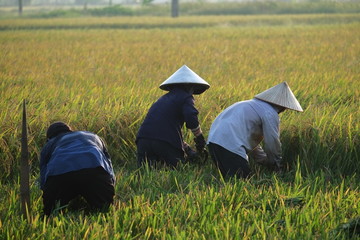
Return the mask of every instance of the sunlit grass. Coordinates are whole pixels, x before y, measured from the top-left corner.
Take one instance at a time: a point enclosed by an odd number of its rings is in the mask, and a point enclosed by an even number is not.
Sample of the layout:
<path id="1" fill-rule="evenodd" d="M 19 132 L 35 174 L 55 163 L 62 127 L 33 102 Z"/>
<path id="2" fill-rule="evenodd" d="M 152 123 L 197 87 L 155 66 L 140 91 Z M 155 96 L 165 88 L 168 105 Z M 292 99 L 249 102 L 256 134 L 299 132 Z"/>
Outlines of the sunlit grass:
<path id="1" fill-rule="evenodd" d="M 290 162 L 299 155 L 308 168 L 329 167 L 347 172 L 356 168 L 351 164 L 359 165 L 353 158 L 358 158 L 359 130 L 358 90 L 359 66 L 359 41 L 358 24 L 344 25 L 332 25 L 288 27 L 220 28 L 132 30 L 88 30 L 10 31 L 0 32 L 2 57 L 1 64 L 2 121 L 1 142 L 2 154 L 6 160 L 1 163 L 5 173 L 9 172 L 18 156 L 20 115 L 18 111 L 22 99 L 26 98 L 28 102 L 30 133 L 30 145 L 33 161 L 37 162 L 38 152 L 44 142 L 44 133 L 49 123 L 55 120 L 66 120 L 76 129 L 86 129 L 101 134 L 109 144 L 115 163 L 132 161 L 134 157 L 134 139 L 138 128 L 149 107 L 163 93 L 157 86 L 185 63 L 211 84 L 211 89 L 196 99 L 202 125 L 206 135 L 212 121 L 220 111 L 236 101 L 252 98 L 256 94 L 282 81 L 288 82 L 304 109 L 305 113 L 285 112 L 281 117 L 285 156 L 291 156 Z"/>
<path id="2" fill-rule="evenodd" d="M 116 188 L 117 194 L 115 204 L 108 213 L 86 215 L 82 212 L 74 212 L 54 215 L 48 219 L 41 216 L 41 196 L 38 187 L 32 184 L 32 214 L 27 224 L 25 220 L 20 218 L 19 205 L 18 185 L 10 189 L 2 185 L 2 206 L 10 206 L 1 211 L 0 232 L 2 239 L 24 238 L 26 236 L 40 238 L 67 238 L 76 239 L 80 238 L 125 239 L 161 239 L 165 238 L 182 239 L 232 239 L 237 236 L 246 239 L 271 239 L 275 238 L 298 239 L 310 239 L 314 237 L 324 239 L 348 239 L 348 235 L 341 231 L 335 231 L 339 225 L 359 215 L 360 204 L 357 179 L 353 178 L 328 180 L 321 174 L 314 175 L 310 178 L 303 178 L 298 170 L 280 178 L 276 176 L 257 176 L 247 181 L 230 180 L 225 182 L 217 178 L 215 169 L 184 166 L 177 171 L 160 170 L 156 171 L 143 170 L 130 172 L 125 169 L 118 169 L 117 174 L 119 181 Z"/>
<path id="3" fill-rule="evenodd" d="M 360 35 L 358 22 L 345 24 L 339 15 L 339 24 L 289 24 L 277 26 L 256 25 L 245 27 L 226 25 L 191 28 L 112 29 L 18 30 L 0 31 L 0 159 L 1 182 L 0 193 L 0 239 L 49 238 L 128 239 L 233 239 L 238 237 L 246 239 L 346 239 L 348 235 L 333 230 L 340 224 L 359 216 L 359 188 L 357 171 L 360 167 L 359 154 L 359 119 Z M 136 169 L 135 138 L 137 131 L 151 104 L 164 93 L 157 87 L 183 64 L 187 65 L 212 85 L 204 94 L 195 97 L 202 128 L 206 136 L 213 120 L 221 111 L 234 102 L 251 98 L 256 94 L 282 81 L 287 81 L 305 111 L 301 113 L 286 111 L 281 114 L 281 138 L 283 145 L 283 154 L 289 170 L 284 176 L 276 176 L 256 167 L 255 177 L 248 181 L 223 181 L 210 161 L 204 166 L 183 166 L 178 171 Z M 51 219 L 43 220 L 40 215 L 42 207 L 41 192 L 37 185 L 39 153 L 45 142 L 45 133 L 49 123 L 58 120 L 66 121 L 76 129 L 94 131 L 106 140 L 118 178 L 116 186 L 116 203 L 109 214 L 86 215 L 81 213 L 56 214 Z M 29 144 L 32 167 L 31 189 L 32 213 L 29 225 L 20 218 L 20 207 L 18 189 L 18 160 L 20 156 L 21 103 L 24 98 L 28 101 Z M 100 19 L 108 25 L 113 21 L 131 25 L 133 18 L 115 19 Z M 69 19 L 59 20 L 55 23 L 29 21 L 29 25 L 70 24 Z M 21 22 L 0 20 L 0 26 L 27 25 L 26 21 Z M 162 18 L 139 18 L 138 22 L 162 22 Z M 82 19 L 78 24 L 95 25 L 94 19 Z M 212 16 L 212 22 L 230 21 L 231 17 L 218 19 Z M 185 132 L 185 139 L 192 144 L 192 133 Z M 194 23 L 198 18 L 190 18 L 183 21 Z M 199 22 L 206 22 L 209 18 L 199 18 Z"/>

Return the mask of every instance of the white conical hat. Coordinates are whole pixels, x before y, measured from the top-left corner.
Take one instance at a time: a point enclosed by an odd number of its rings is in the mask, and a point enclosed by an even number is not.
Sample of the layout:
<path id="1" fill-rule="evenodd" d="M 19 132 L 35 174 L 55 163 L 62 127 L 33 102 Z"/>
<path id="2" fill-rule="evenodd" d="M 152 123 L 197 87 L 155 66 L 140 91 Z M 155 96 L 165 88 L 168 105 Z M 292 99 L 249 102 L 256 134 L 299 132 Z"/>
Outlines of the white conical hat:
<path id="1" fill-rule="evenodd" d="M 261 93 L 256 95 L 255 98 L 271 103 L 290 109 L 295 110 L 301 112 L 303 112 L 303 110 L 293 93 L 287 83 L 288 82 L 283 82 L 281 83 L 268 89 Z"/>
<path id="2" fill-rule="evenodd" d="M 199 76 L 188 67 L 184 65 L 180 68 L 166 80 L 160 85 L 160 89 L 165 90 L 170 90 L 171 85 L 175 85 L 190 84 L 194 86 L 194 94 L 200 94 L 207 90 L 210 86 L 206 81 Z"/>

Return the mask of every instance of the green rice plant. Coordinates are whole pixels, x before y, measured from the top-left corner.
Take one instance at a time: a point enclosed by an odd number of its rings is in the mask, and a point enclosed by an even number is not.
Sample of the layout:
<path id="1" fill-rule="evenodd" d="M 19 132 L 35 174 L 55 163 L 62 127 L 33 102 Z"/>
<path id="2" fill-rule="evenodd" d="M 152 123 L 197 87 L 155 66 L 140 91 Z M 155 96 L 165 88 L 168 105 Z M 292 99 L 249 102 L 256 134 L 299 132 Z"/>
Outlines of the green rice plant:
<path id="1" fill-rule="evenodd" d="M 0 122 L 0 239 L 99 239 L 315 239 L 349 239 L 349 233 L 337 229 L 359 216 L 360 202 L 358 177 L 359 161 L 359 99 L 358 81 L 360 74 L 358 57 L 360 53 L 358 16 L 336 15 L 327 23 L 310 24 L 312 20 L 328 16 L 295 16 L 301 24 L 264 25 L 242 24 L 250 19 L 242 17 L 192 17 L 175 20 L 165 20 L 161 18 L 116 18 L 39 20 L 1 20 L 0 43 Z M 282 81 L 287 81 L 304 109 L 303 113 L 287 111 L 281 114 L 281 140 L 287 171 L 281 176 L 252 165 L 255 174 L 250 180 L 223 179 L 211 161 L 203 165 L 183 165 L 174 171 L 164 168 L 159 169 L 137 168 L 135 138 L 140 125 L 152 103 L 164 93 L 157 87 L 184 63 L 210 83 L 211 88 L 195 99 L 203 132 L 206 136 L 215 117 L 224 109 L 235 102 L 252 98 L 256 94 Z M 49 218 L 42 218 L 42 200 L 37 181 L 39 174 L 38 163 L 40 151 L 45 142 L 45 132 L 50 123 L 58 120 L 66 121 L 76 130 L 88 130 L 99 134 L 107 143 L 117 175 L 115 204 L 108 213 L 88 214 L 84 211 L 57 213 Z M 21 102 L 27 98 L 31 171 L 31 195 L 32 211 L 29 219 L 23 219 L 20 212 L 18 160 L 20 156 Z M 139 28 L 100 28 L 113 24 L 139 24 Z M 269 21 L 271 16 L 253 17 L 251 21 Z M 184 129 L 185 140 L 193 144 L 192 134 Z M 288 22 L 289 16 L 273 16 L 275 20 Z M 73 24 L 77 27 L 56 28 Z M 354 240 L 358 235 L 350 235 Z"/>
<path id="2" fill-rule="evenodd" d="M 179 66 L 175 63 L 187 64 L 210 82 L 212 88 L 203 95 L 196 98 L 201 123 L 206 133 L 212 121 L 220 111 L 234 102 L 251 98 L 257 93 L 281 81 L 287 80 L 306 110 L 301 114 L 286 112 L 281 116 L 284 159 L 291 165 L 299 155 L 303 166 L 310 171 L 323 168 L 351 174 L 358 159 L 359 132 L 357 103 L 359 98 L 356 79 L 359 74 L 357 56 L 357 24 L 284 27 L 266 27 L 244 28 L 220 27 L 201 29 L 107 30 L 66 30 L 1 32 L 3 58 L 1 75 L 3 107 L 1 139 L 1 155 L 7 159 L 1 163 L 5 173 L 13 176 L 19 151 L 18 132 L 19 115 L 16 111 L 23 98 L 28 99 L 29 115 L 30 147 L 34 164 L 37 160 L 44 138 L 46 128 L 51 121 L 62 120 L 69 122 L 76 129 L 86 129 L 102 134 L 109 144 L 114 161 L 124 164 L 134 157 L 136 132 L 149 107 L 162 93 L 158 88 L 159 84 Z M 191 135 L 185 134 L 186 140 L 192 142 Z M 314 82 L 322 82 L 317 87 Z M 207 59 L 206 64 L 199 64 Z M 185 18 L 184 22 L 193 20 Z"/>
<path id="3" fill-rule="evenodd" d="M 0 235 L 2 239 L 22 238 L 87 238 L 94 239 L 100 236 L 105 239 L 123 238 L 132 239 L 172 238 L 177 239 L 187 238 L 192 239 L 207 238 L 218 239 L 230 239 L 235 237 L 252 238 L 300 238 L 347 239 L 347 233 L 340 231 L 334 231 L 340 224 L 359 215 L 359 200 L 357 178 L 333 179 L 331 184 L 324 184 L 325 178 L 319 174 L 306 178 L 301 177 L 300 168 L 296 170 L 297 181 L 290 180 L 295 176 L 289 174 L 282 178 L 258 175 L 247 181 L 232 179 L 228 181 L 219 181 L 216 176 L 217 172 L 213 167 L 200 168 L 184 165 L 176 171 L 161 169 L 157 170 L 141 169 L 132 172 L 125 168 L 117 171 L 116 199 L 114 205 L 107 214 L 86 214 L 82 211 L 55 214 L 49 218 L 41 218 L 41 194 L 36 185 L 32 183 L 32 203 L 33 211 L 30 220 L 22 219 L 20 214 L 19 197 L 17 193 L 19 187 L 18 182 L 10 188 L 1 185 L 3 199 L 0 226 Z M 263 182 L 258 181 L 262 176 Z M 264 180 L 269 183 L 263 185 Z"/>

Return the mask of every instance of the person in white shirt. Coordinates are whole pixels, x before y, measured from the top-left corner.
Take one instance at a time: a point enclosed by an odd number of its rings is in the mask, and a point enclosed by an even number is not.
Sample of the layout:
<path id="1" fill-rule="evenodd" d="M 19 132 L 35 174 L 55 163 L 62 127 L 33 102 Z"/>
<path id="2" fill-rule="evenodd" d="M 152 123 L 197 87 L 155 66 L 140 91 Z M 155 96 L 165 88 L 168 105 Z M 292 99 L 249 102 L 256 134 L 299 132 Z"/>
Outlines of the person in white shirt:
<path id="1" fill-rule="evenodd" d="M 279 127 L 280 123 L 279 114 L 285 110 L 289 109 L 302 112 L 303 110 L 287 83 L 283 82 L 255 96 L 254 99 L 238 102 L 230 106 L 218 115 L 212 124 L 209 133 L 207 144 L 209 151 L 211 157 L 223 176 L 246 178 L 250 176 L 251 171 L 249 165 L 249 159 L 248 155 L 251 155 L 257 163 L 268 166 L 274 166 L 278 171 L 282 170 L 282 161 L 280 135 Z M 264 145 L 264 149 L 259 145 L 263 141 Z"/>

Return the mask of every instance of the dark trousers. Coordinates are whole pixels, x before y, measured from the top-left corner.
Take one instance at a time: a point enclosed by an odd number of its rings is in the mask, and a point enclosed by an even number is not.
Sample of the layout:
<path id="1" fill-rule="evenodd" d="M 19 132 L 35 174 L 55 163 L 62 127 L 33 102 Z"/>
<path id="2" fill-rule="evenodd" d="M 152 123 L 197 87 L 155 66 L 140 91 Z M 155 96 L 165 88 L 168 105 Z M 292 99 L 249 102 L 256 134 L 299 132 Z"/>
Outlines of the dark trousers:
<path id="1" fill-rule="evenodd" d="M 211 157 L 216 165 L 219 169 L 223 177 L 229 176 L 230 177 L 245 178 L 249 177 L 251 171 L 247 160 L 240 156 L 234 153 L 229 151 L 221 146 L 210 142 L 208 145 L 209 152 Z"/>
<path id="2" fill-rule="evenodd" d="M 150 166 L 155 167 L 160 164 L 160 165 L 165 164 L 171 167 L 176 167 L 178 163 L 184 161 L 184 153 L 182 149 L 175 148 L 170 144 L 164 141 L 150 139 L 140 138 L 137 142 L 137 158 L 139 167 L 145 163 L 148 163 Z"/>
<path id="3" fill-rule="evenodd" d="M 113 198 L 115 193 L 113 180 L 110 175 L 103 168 L 99 167 L 98 168 L 88 169 L 84 169 L 54 176 L 49 176 L 44 186 L 43 193 L 44 214 L 50 215 L 56 206 L 62 206 L 67 205 L 70 201 L 79 196 L 82 196 L 86 201 L 92 210 L 106 210 L 113 202 Z"/>

